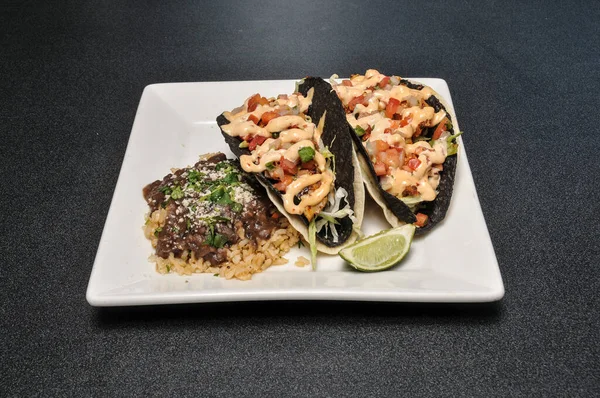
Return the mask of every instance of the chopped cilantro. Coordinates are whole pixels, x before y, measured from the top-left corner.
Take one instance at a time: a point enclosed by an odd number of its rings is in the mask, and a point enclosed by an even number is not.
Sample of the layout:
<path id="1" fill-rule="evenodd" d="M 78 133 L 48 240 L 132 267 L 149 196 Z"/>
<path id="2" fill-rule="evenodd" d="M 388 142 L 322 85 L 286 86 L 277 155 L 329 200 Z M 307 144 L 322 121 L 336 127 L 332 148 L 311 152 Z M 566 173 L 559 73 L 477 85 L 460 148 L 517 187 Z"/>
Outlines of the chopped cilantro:
<path id="1" fill-rule="evenodd" d="M 214 236 L 212 247 L 213 246 L 217 248 L 222 248 L 227 242 L 228 241 L 226 237 L 220 234 L 216 233 Z"/>
<path id="2" fill-rule="evenodd" d="M 227 205 L 232 203 L 233 202 L 230 196 L 230 195 L 229 191 L 224 190 L 223 194 L 217 199 L 216 203 L 220 204 L 221 205 Z"/>
<path id="3" fill-rule="evenodd" d="M 223 170 L 224 172 L 228 172 L 234 170 L 234 167 L 230 162 L 226 161 L 222 161 L 218 163 L 217 163 L 215 167 L 215 170 L 219 171 Z"/>
<path id="4" fill-rule="evenodd" d="M 355 132 L 358 137 L 362 137 L 366 132 L 365 131 L 361 126 L 357 125 L 354 129 Z"/>
<path id="5" fill-rule="evenodd" d="M 280 133 L 279 132 L 275 132 L 273 133 L 272 134 L 272 138 L 275 139 L 279 138 Z"/>
<path id="6" fill-rule="evenodd" d="M 182 190 L 180 186 L 176 186 L 176 187 L 172 189 L 171 196 L 171 198 L 175 199 L 175 200 L 183 198 L 184 195 Z"/>
<path id="7" fill-rule="evenodd" d="M 223 222 L 227 222 L 231 221 L 231 219 L 226 217 L 218 216 L 210 216 L 208 217 L 201 217 L 200 219 L 210 225 L 212 224 L 214 226 L 215 223 Z"/>
<path id="8" fill-rule="evenodd" d="M 198 192 L 202 192 L 206 188 L 208 184 L 207 184 L 203 181 L 199 181 L 191 185 L 191 187 L 194 191 Z"/>
<path id="9" fill-rule="evenodd" d="M 186 219 L 186 224 L 187 230 L 190 230 L 191 228 L 191 222 L 189 218 Z"/>
<path id="10" fill-rule="evenodd" d="M 154 236 L 158 236 L 161 231 L 162 231 L 162 227 L 157 227 L 159 228 L 156 228 L 154 232 Z"/>
<path id="11" fill-rule="evenodd" d="M 219 273 L 216 273 L 212 275 L 215 277 L 219 277 Z"/>
<path id="12" fill-rule="evenodd" d="M 275 168 L 274 162 L 269 162 L 265 164 L 266 168 L 271 171 L 272 170 L 276 169 Z"/>
<path id="13" fill-rule="evenodd" d="M 169 264 L 166 264 L 167 273 L 169 273 L 171 270 L 171 268 Z"/>
<path id="14" fill-rule="evenodd" d="M 206 200 L 215 203 L 223 205 L 231 204 L 232 202 L 230 195 L 223 185 L 219 185 L 209 194 L 202 198 L 202 200 Z"/>
<path id="15" fill-rule="evenodd" d="M 159 188 L 160 189 L 158 190 L 166 195 L 170 195 L 171 193 L 171 188 L 168 186 L 166 185 Z"/>
<path id="16" fill-rule="evenodd" d="M 205 243 L 216 248 L 222 248 L 227 242 L 228 241 L 226 237 L 218 233 L 214 233 L 214 229 L 211 229 L 210 233 L 207 236 Z"/>
<path id="17" fill-rule="evenodd" d="M 227 174 L 223 181 L 228 184 L 232 184 L 240 182 L 239 181 L 239 174 L 234 171 L 232 171 Z"/>
<path id="18" fill-rule="evenodd" d="M 298 248 L 300 248 L 304 246 L 304 242 L 303 244 L 302 240 L 299 239 L 298 242 Z"/>
<path id="19" fill-rule="evenodd" d="M 215 216 L 217 217 L 207 217 L 202 219 L 207 223 L 209 230 L 204 243 L 211 246 L 218 248 L 222 248 L 228 241 L 226 237 L 218 233 L 215 233 L 215 224 L 219 222 L 230 221 L 230 219 L 225 217 Z"/>
<path id="20" fill-rule="evenodd" d="M 191 170 L 188 172 L 188 176 L 187 178 L 190 183 L 194 184 L 200 181 L 201 178 L 205 176 L 205 174 L 196 170 Z"/>
<path id="21" fill-rule="evenodd" d="M 307 162 L 313 159 L 315 154 L 315 150 L 311 147 L 303 147 L 299 149 L 298 153 L 302 162 L 303 163 Z"/>
<path id="22" fill-rule="evenodd" d="M 243 208 L 243 206 L 242 204 L 237 202 L 233 202 L 230 206 L 231 210 L 237 213 L 241 212 Z"/>

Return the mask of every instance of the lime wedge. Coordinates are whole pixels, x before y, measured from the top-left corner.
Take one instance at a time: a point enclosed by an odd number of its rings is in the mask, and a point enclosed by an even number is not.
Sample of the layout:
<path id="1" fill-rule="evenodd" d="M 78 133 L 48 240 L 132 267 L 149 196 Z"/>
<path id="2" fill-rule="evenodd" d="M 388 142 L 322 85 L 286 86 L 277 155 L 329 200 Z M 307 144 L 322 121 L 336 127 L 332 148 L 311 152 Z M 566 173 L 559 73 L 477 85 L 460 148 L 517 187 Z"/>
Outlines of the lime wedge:
<path id="1" fill-rule="evenodd" d="M 370 236 L 347 247 L 340 251 L 339 255 L 352 266 L 360 271 L 369 272 L 379 271 L 388 269 L 401 261 L 409 251 L 415 230 L 414 224 L 408 224 L 399 227 L 383 231 L 377 234 Z"/>

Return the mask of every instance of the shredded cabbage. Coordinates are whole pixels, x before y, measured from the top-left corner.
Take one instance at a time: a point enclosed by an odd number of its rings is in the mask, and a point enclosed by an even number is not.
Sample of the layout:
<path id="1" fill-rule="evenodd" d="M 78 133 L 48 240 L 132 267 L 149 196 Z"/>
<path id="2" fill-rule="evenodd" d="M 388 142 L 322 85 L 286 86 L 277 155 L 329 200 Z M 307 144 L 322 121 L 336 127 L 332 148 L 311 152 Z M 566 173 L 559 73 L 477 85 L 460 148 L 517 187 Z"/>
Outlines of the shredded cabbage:
<path id="1" fill-rule="evenodd" d="M 299 92 L 299 86 L 304 83 L 305 79 L 301 79 L 301 80 L 296 82 L 295 85 L 295 92 Z"/>
<path id="2" fill-rule="evenodd" d="M 316 270 L 317 247 L 316 246 L 316 218 L 313 218 L 309 224 L 308 233 L 308 237 L 311 253 L 311 264 L 313 271 Z"/>
<path id="3" fill-rule="evenodd" d="M 416 195 L 418 196 L 409 196 L 400 198 L 401 201 L 409 207 L 412 212 L 416 211 L 419 205 L 423 200 L 420 195 Z"/>
<path id="4" fill-rule="evenodd" d="M 319 220 L 315 223 L 316 232 L 320 232 L 325 227 L 325 238 L 331 233 L 333 240 L 336 244 L 339 240 L 339 236 L 335 225 L 339 225 L 338 219 L 342 219 L 348 216 L 353 223 L 357 222 L 354 212 L 351 208 L 347 200 L 348 192 L 343 187 L 339 187 L 335 192 L 331 192 L 328 197 L 328 203 L 324 209 L 318 215 Z M 345 201 L 345 206 L 341 209 L 342 199 Z"/>
<path id="5" fill-rule="evenodd" d="M 339 76 L 337 74 L 333 74 L 329 79 L 329 81 L 332 86 L 336 86 L 338 83 L 337 84 L 336 79 L 339 79 Z"/>
<path id="6" fill-rule="evenodd" d="M 335 156 L 329 149 L 329 147 L 323 147 L 320 151 L 320 152 L 326 160 L 326 166 L 327 168 L 331 168 L 334 174 L 335 174 L 336 170 L 335 169 Z"/>
<path id="7" fill-rule="evenodd" d="M 456 134 L 448 137 L 447 139 L 448 151 L 448 156 L 454 155 L 457 153 L 458 149 L 458 143 L 452 143 L 452 141 L 457 140 L 455 139 L 464 133 L 460 132 Z"/>

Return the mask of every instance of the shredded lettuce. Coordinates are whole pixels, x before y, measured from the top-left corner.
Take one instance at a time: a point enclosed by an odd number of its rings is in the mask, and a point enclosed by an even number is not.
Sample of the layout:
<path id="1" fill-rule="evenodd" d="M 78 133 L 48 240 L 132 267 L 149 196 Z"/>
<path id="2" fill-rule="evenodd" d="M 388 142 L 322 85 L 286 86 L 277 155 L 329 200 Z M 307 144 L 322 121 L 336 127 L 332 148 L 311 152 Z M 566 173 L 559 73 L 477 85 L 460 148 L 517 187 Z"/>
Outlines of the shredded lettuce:
<path id="1" fill-rule="evenodd" d="M 420 195 L 416 195 L 418 196 L 409 196 L 400 198 L 410 209 L 414 213 L 420 203 L 424 201 L 423 200 Z"/>
<path id="2" fill-rule="evenodd" d="M 338 220 L 349 217 L 353 223 L 357 222 L 354 213 L 347 200 L 348 193 L 343 187 L 339 187 L 336 191 L 329 194 L 328 199 L 328 203 L 323 211 L 320 212 L 318 216 L 319 219 L 316 223 L 316 231 L 319 232 L 325 227 L 325 237 L 328 237 L 330 232 L 333 240 L 336 244 L 339 240 L 339 236 L 335 225 L 340 225 Z M 342 199 L 344 200 L 345 206 L 341 209 Z"/>
<path id="3" fill-rule="evenodd" d="M 459 132 L 459 133 L 450 136 L 445 140 L 447 140 L 448 152 L 448 156 L 454 155 L 457 153 L 458 149 L 458 144 L 456 143 L 451 142 L 457 139 L 456 138 L 463 134 L 463 132 Z"/>
<path id="4" fill-rule="evenodd" d="M 330 234 L 335 243 L 339 242 L 339 235 L 335 226 L 340 224 L 339 220 L 349 217 L 355 226 L 357 221 L 355 217 L 354 212 L 350 207 L 347 200 L 348 192 L 340 186 L 335 192 L 331 192 L 328 197 L 328 202 L 324 209 L 309 223 L 308 232 L 308 239 L 311 250 L 311 259 L 313 270 L 316 270 L 316 258 L 317 254 L 316 239 L 316 234 L 325 228 L 325 238 L 329 237 Z M 345 206 L 341 208 L 343 198 L 345 202 Z M 354 228 L 361 235 L 363 233 Z"/>
<path id="5" fill-rule="evenodd" d="M 333 74 L 329 79 L 329 81 L 332 86 L 336 86 L 338 84 L 336 80 L 337 79 L 339 79 L 339 76 L 337 74 Z"/>
<path id="6" fill-rule="evenodd" d="M 437 142 L 441 140 L 445 140 L 447 147 L 447 156 L 451 156 L 456 154 L 458 150 L 458 144 L 455 142 L 451 142 L 456 140 L 456 138 L 463 134 L 463 132 L 459 132 L 459 133 L 452 135 L 445 136 L 444 134 L 437 140 L 431 140 L 430 144 L 432 148 Z"/>
<path id="7" fill-rule="evenodd" d="M 316 225 L 316 218 L 313 218 L 309 224 L 308 233 L 308 237 L 311 253 L 311 258 L 312 270 L 316 270 L 317 247 L 316 246 L 316 232 L 317 234 Z"/>
<path id="8" fill-rule="evenodd" d="M 325 146 L 327 147 L 323 147 L 320 151 L 321 155 L 326 159 L 326 168 L 331 168 L 334 174 L 335 174 L 336 170 L 335 169 L 335 156 L 329 149 L 329 147 Z"/>
<path id="9" fill-rule="evenodd" d="M 305 80 L 306 79 L 301 79 L 301 80 L 296 82 L 295 85 L 295 91 L 293 92 L 299 92 L 299 86 L 303 84 Z"/>

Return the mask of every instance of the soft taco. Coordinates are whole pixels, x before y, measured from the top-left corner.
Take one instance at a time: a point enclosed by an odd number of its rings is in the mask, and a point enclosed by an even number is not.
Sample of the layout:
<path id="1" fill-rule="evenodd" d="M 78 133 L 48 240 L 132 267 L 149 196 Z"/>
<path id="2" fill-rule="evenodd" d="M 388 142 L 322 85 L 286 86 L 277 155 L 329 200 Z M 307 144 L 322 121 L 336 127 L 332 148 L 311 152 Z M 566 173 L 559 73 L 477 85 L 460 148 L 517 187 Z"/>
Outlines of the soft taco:
<path id="1" fill-rule="evenodd" d="M 261 184 L 266 187 L 272 201 L 311 246 L 314 268 L 316 251 L 334 254 L 358 238 L 363 216 L 365 196 L 358 158 L 353 149 L 344 110 L 329 84 L 319 78 L 309 78 L 303 80 L 294 93 L 289 95 L 283 94 L 275 98 L 266 98 L 256 94 L 246 100 L 242 106 L 219 116 L 217 122 L 225 139 L 233 153 L 240 158 L 241 167 L 247 172 L 253 173 Z"/>
<path id="2" fill-rule="evenodd" d="M 438 94 L 430 88 L 395 76 L 387 76 L 372 69 L 366 71 L 365 75 L 354 75 L 349 79 L 338 82 L 331 78 L 332 86 L 343 104 L 351 133 L 358 149 L 363 175 L 367 189 L 376 202 L 381 206 L 388 221 L 393 226 L 412 222 L 418 227 L 416 233 L 424 233 L 444 219 L 451 200 L 457 159 L 457 138 L 461 133 L 455 133 L 456 120 Z"/>

